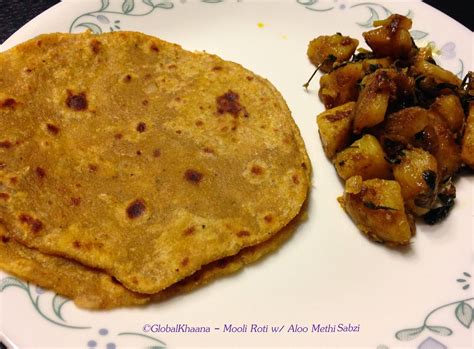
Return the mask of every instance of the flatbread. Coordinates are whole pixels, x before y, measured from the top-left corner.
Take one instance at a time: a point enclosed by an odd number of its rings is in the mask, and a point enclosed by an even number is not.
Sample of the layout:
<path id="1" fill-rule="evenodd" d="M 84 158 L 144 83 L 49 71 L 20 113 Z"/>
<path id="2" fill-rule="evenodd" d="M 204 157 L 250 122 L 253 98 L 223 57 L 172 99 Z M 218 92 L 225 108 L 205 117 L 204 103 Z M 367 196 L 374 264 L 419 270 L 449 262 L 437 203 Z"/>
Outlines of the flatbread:
<path id="1" fill-rule="evenodd" d="M 236 255 L 227 257 L 209 264 L 185 279 L 154 295 L 146 295 L 130 291 L 111 276 L 99 270 L 86 267 L 79 263 L 64 258 L 44 254 L 34 249 L 29 248 L 7 237 L 5 229 L 0 225 L 0 268 L 17 276 L 45 288 L 72 299 L 78 307 L 89 309 L 108 309 L 118 307 L 130 306 L 162 301 L 176 295 L 191 291 L 219 277 L 234 273 L 246 265 L 254 262 L 277 249 L 284 242 L 291 237 L 299 223 L 306 218 L 306 211 L 302 211 L 286 226 L 271 238 L 260 244 L 245 248 Z"/>
<path id="2" fill-rule="evenodd" d="M 0 220 L 7 230 L 7 236 L 44 253 L 67 257 L 94 268 L 104 270 L 133 291 L 154 294 L 194 273 L 204 265 L 238 253 L 241 249 L 259 244 L 276 234 L 296 216 L 307 196 L 310 181 L 305 173 L 309 166 L 304 144 L 283 98 L 269 82 L 239 65 L 209 54 L 187 52 L 180 47 L 140 33 L 118 32 L 96 36 L 89 33 L 43 35 L 0 54 Z"/>

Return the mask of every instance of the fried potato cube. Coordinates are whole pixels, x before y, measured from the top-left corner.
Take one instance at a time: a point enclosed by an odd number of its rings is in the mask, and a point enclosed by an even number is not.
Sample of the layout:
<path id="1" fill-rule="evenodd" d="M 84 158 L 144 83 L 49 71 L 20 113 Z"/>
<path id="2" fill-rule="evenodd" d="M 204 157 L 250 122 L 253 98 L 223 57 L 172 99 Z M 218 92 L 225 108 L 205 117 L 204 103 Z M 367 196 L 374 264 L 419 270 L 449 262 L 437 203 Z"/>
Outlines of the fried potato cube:
<path id="1" fill-rule="evenodd" d="M 469 114 L 466 122 L 464 134 L 462 141 L 462 151 L 461 153 L 462 161 L 469 166 L 474 169 L 474 103 L 471 102 L 469 106 Z"/>
<path id="2" fill-rule="evenodd" d="M 419 148 L 413 148 L 404 150 L 399 163 L 393 166 L 393 174 L 396 181 L 400 184 L 402 196 L 409 210 L 417 216 L 423 215 L 429 211 L 435 201 L 438 189 L 439 179 L 436 158 L 428 152 Z"/>
<path id="3" fill-rule="evenodd" d="M 376 55 L 380 57 L 384 57 L 388 56 L 396 59 L 399 58 L 407 58 L 411 55 L 413 46 L 412 39 L 409 32 L 413 22 L 408 18 L 397 14 L 393 14 L 386 19 L 374 22 L 374 26 L 382 26 L 380 27 L 363 33 L 363 36 L 366 42 Z"/>
<path id="4" fill-rule="evenodd" d="M 326 155 L 331 160 L 337 152 L 345 148 L 349 143 L 352 132 L 352 112 L 356 102 L 349 102 L 347 103 L 321 113 L 317 117 L 317 122 L 320 136 L 324 151 Z"/>
<path id="5" fill-rule="evenodd" d="M 385 119 L 383 136 L 381 137 L 384 139 L 388 139 L 393 142 L 400 143 L 405 146 L 413 143 L 422 136 L 422 131 L 430 124 L 429 115 L 427 110 L 419 107 L 409 107 L 388 115 Z M 381 143 L 386 146 L 384 142 Z"/>
<path id="6" fill-rule="evenodd" d="M 413 73 L 417 75 L 422 75 L 425 77 L 433 79 L 437 84 L 443 83 L 447 83 L 456 86 L 461 86 L 461 81 L 456 75 L 449 71 L 444 69 L 439 66 L 428 61 L 428 60 L 432 60 L 431 55 L 431 48 L 426 47 L 421 49 L 420 49 L 418 53 L 414 59 L 413 68 Z"/>
<path id="7" fill-rule="evenodd" d="M 371 239 L 378 242 L 384 242 L 390 245 L 407 245 L 412 237 L 415 233 L 415 227 L 412 217 L 406 214 L 400 186 L 397 182 L 392 180 L 374 179 L 363 181 L 361 176 L 354 176 L 347 180 L 343 196 L 338 199 L 342 206 L 352 219 L 360 230 Z"/>
<path id="8" fill-rule="evenodd" d="M 451 131 L 454 133 L 461 131 L 464 121 L 465 116 L 459 97 L 455 95 L 443 95 L 436 98 L 435 102 L 431 105 L 429 110 L 441 116 L 447 123 Z"/>
<path id="9" fill-rule="evenodd" d="M 385 154 L 377 138 L 369 134 L 366 134 L 347 148 L 337 154 L 334 159 L 334 164 L 339 175 L 342 179 L 346 180 L 351 177 L 358 175 L 362 177 L 365 180 L 373 178 L 377 178 L 388 179 L 392 178 L 391 170 L 389 165 L 385 158 Z"/>
<path id="10" fill-rule="evenodd" d="M 365 77 L 362 83 L 364 87 L 362 89 L 358 97 L 354 112 L 354 122 L 353 131 L 357 134 L 361 132 L 364 128 L 371 127 L 383 122 L 388 105 L 391 89 L 396 89 L 396 87 L 390 86 L 394 84 L 390 79 L 388 71 L 380 69 L 375 72 Z"/>
<path id="11" fill-rule="evenodd" d="M 438 172 L 441 180 L 451 176 L 458 171 L 461 164 L 461 159 L 459 146 L 456 142 L 454 136 L 445 120 L 437 114 L 432 113 L 425 109 L 417 107 L 412 107 L 403 109 L 398 112 L 388 115 L 385 121 L 383 139 L 382 143 L 386 148 L 388 140 L 395 143 L 399 143 L 405 146 L 410 145 L 424 149 L 436 157 L 438 165 Z"/>
<path id="12" fill-rule="evenodd" d="M 323 72 L 329 72 L 332 68 L 334 63 L 338 62 L 339 63 L 349 60 L 355 51 L 360 41 L 338 33 L 331 36 L 320 36 L 312 40 L 308 45 L 307 54 L 311 62 L 316 66 Z"/>
<path id="13" fill-rule="evenodd" d="M 322 76 L 320 80 L 320 84 L 319 97 L 327 109 L 333 108 L 351 101 L 356 101 L 359 94 L 358 82 L 364 77 L 363 63 L 348 63 Z"/>

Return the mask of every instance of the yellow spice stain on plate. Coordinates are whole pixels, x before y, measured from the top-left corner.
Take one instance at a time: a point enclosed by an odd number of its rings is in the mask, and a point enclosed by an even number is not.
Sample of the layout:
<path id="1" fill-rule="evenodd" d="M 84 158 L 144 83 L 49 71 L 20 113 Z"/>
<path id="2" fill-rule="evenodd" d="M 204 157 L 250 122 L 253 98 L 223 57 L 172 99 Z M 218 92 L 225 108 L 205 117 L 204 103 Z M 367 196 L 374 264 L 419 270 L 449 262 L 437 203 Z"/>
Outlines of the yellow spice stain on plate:
<path id="1" fill-rule="evenodd" d="M 264 28 L 265 24 L 261 22 L 258 22 L 257 25 L 259 28 Z"/>

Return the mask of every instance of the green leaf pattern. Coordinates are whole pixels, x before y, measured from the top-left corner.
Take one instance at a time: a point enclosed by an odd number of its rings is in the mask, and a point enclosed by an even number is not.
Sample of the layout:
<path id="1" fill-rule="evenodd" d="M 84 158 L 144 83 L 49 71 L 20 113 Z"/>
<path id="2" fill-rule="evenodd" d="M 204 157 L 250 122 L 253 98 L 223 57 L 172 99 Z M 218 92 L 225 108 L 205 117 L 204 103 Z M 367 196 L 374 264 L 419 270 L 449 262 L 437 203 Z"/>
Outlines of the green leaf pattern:
<path id="1" fill-rule="evenodd" d="M 0 292 L 4 291 L 6 288 L 11 287 L 17 287 L 22 289 L 26 291 L 28 287 L 25 283 L 21 281 L 16 278 L 12 277 L 6 277 L 0 281 Z"/>
<path id="2" fill-rule="evenodd" d="M 468 304 L 464 302 L 460 302 L 456 308 L 455 309 L 455 315 L 459 322 L 464 326 L 469 329 L 471 324 L 473 321 L 473 308 Z"/>
<path id="3" fill-rule="evenodd" d="M 128 14 L 129 13 L 134 9 L 134 0 L 125 0 L 122 5 L 122 10 L 124 14 Z"/>

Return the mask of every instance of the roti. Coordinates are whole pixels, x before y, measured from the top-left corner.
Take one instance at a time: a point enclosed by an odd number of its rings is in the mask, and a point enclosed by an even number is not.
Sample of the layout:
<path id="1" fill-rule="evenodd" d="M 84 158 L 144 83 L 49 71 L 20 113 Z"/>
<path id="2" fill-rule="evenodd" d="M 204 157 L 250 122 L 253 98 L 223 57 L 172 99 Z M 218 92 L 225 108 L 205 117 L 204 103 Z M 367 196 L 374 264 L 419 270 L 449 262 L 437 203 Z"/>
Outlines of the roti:
<path id="1" fill-rule="evenodd" d="M 227 257 L 207 265 L 192 275 L 153 295 L 140 294 L 127 289 L 113 277 L 99 270 L 90 268 L 65 258 L 44 254 L 34 249 L 29 248 L 7 237 L 5 229 L 0 225 L 0 268 L 19 277 L 72 299 L 78 307 L 89 309 L 108 309 L 118 307 L 141 305 L 146 303 L 163 301 L 171 297 L 191 291 L 219 277 L 230 274 L 274 251 L 282 244 L 291 237 L 299 223 L 306 218 L 306 211 L 302 211 L 286 226 L 271 238 L 260 244 L 245 248 L 236 255 Z"/>
<path id="2" fill-rule="evenodd" d="M 307 196 L 309 179 L 306 173 L 310 166 L 302 140 L 284 100 L 271 83 L 239 65 L 210 54 L 187 51 L 176 45 L 134 31 L 100 34 L 49 34 L 40 36 L 0 54 L 0 221 L 6 228 L 6 237 L 44 253 L 69 258 L 89 267 L 103 270 L 130 290 L 141 293 L 154 294 L 193 274 L 203 266 L 236 254 L 242 249 L 262 243 L 276 234 L 296 216 Z"/>

